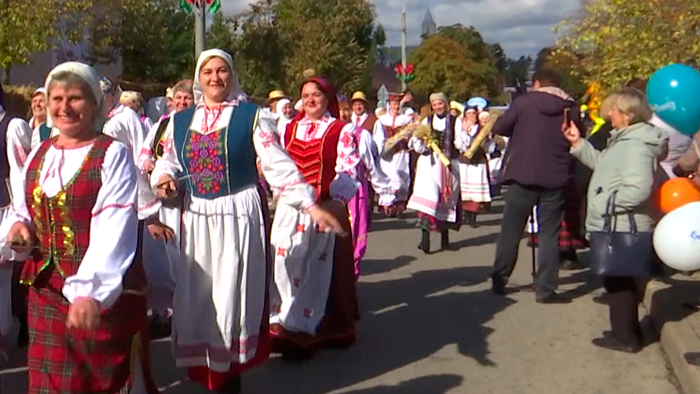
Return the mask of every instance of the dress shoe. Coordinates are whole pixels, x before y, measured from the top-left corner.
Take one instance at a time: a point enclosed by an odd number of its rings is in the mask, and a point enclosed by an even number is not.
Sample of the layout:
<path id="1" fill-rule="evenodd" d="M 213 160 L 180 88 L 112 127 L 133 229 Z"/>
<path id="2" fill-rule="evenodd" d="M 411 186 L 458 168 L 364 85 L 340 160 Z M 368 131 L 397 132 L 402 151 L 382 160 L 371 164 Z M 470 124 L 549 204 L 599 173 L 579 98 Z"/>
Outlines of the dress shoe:
<path id="1" fill-rule="evenodd" d="M 567 304 L 572 302 L 572 300 L 568 298 L 564 297 L 557 293 L 553 293 L 543 298 L 538 298 L 535 302 L 542 304 Z"/>
<path id="2" fill-rule="evenodd" d="M 598 338 L 592 339 L 592 344 L 605 349 L 623 352 L 633 354 L 638 353 L 643 347 L 639 344 L 629 343 L 623 342 L 617 339 L 611 335 Z"/>
<path id="3" fill-rule="evenodd" d="M 603 305 L 608 305 L 608 298 L 607 293 L 603 293 L 599 295 L 594 297 L 593 296 L 593 301 L 598 304 Z"/>
<path id="4" fill-rule="evenodd" d="M 696 301 L 689 302 L 685 302 L 682 304 L 685 308 L 693 310 L 700 310 L 700 300 L 694 300 Z"/>

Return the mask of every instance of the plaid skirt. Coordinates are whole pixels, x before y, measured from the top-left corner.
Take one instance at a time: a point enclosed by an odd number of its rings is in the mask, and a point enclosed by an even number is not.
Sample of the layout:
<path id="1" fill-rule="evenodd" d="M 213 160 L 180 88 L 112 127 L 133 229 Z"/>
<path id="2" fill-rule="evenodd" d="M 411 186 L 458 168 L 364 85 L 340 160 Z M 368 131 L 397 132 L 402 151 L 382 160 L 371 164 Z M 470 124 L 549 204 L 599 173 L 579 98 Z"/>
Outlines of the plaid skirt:
<path id="1" fill-rule="evenodd" d="M 92 332 L 76 329 L 68 329 L 66 325 L 69 303 L 54 286 L 49 286 L 45 279 L 43 287 L 41 278 L 52 275 L 59 275 L 50 267 L 43 272 L 29 291 L 28 310 L 28 320 L 30 339 L 27 357 L 29 385 L 28 393 L 33 394 L 56 393 L 97 393 L 114 394 L 129 393 L 132 385 L 131 378 L 132 371 L 137 369 L 136 360 L 145 355 L 135 356 L 142 351 L 142 331 L 146 324 L 146 298 L 141 295 L 123 294 L 111 308 L 102 312 L 98 328 Z"/>
<path id="2" fill-rule="evenodd" d="M 578 194 L 574 182 L 570 181 L 564 189 L 565 197 L 564 213 L 559 232 L 559 247 L 560 251 L 565 252 L 586 248 L 588 244 L 587 240 L 582 235 L 580 231 L 581 223 Z M 533 246 L 533 241 L 536 248 L 538 245 L 538 239 L 537 234 L 532 234 L 528 236 L 528 246 Z"/>
<path id="3" fill-rule="evenodd" d="M 449 230 L 459 231 L 461 225 L 461 221 L 462 213 L 461 204 L 457 204 L 457 220 L 455 223 L 439 220 L 433 216 L 421 212 L 417 212 L 418 221 L 417 222 L 417 227 L 424 231 L 435 232 L 443 232 Z"/>

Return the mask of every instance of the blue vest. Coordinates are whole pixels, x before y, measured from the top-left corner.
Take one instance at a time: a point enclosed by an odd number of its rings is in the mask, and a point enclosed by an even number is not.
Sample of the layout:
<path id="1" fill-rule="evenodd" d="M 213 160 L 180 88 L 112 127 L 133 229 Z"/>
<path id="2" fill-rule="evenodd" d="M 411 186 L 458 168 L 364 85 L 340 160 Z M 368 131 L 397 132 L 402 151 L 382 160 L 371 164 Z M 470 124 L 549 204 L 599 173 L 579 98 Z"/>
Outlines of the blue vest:
<path id="1" fill-rule="evenodd" d="M 173 115 L 174 132 L 173 137 L 174 145 L 183 173 L 179 175 L 194 175 L 185 180 L 185 186 L 190 195 L 200 198 L 211 199 L 229 195 L 236 191 L 258 183 L 257 158 L 253 141 L 253 133 L 258 118 L 259 106 L 249 103 L 240 103 L 234 110 L 228 126 L 205 135 L 191 131 L 191 125 L 195 110 L 195 106 Z"/>
<path id="2" fill-rule="evenodd" d="M 51 137 L 51 132 L 52 130 L 45 124 L 47 123 L 44 123 L 39 126 L 39 130 L 40 142 L 43 142 L 47 140 Z"/>

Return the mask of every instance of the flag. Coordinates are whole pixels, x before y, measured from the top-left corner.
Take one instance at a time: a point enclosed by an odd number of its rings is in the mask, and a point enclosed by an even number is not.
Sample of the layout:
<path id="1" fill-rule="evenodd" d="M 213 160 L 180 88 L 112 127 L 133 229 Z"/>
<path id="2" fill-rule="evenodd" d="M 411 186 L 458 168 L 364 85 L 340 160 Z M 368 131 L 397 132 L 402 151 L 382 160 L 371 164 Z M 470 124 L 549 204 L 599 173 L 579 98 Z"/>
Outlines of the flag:
<path id="1" fill-rule="evenodd" d="M 209 12 L 213 14 L 217 12 L 220 9 L 221 5 L 221 1 L 219 0 L 212 0 L 214 1 L 209 0 Z"/>
<path id="2" fill-rule="evenodd" d="M 181 0 L 180 5 L 181 8 L 187 13 L 193 12 L 192 11 L 192 9 L 190 5 L 187 0 Z"/>

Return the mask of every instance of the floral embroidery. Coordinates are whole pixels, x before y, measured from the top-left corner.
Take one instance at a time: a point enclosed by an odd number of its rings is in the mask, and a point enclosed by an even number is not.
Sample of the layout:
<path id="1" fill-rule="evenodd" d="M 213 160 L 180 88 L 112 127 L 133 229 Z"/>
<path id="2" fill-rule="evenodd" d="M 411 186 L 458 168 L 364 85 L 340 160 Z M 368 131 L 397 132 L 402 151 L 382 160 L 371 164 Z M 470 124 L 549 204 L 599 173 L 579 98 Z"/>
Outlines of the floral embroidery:
<path id="1" fill-rule="evenodd" d="M 278 142 L 277 135 L 276 133 L 264 131 L 260 131 L 259 135 L 264 148 L 267 148 L 273 144 Z"/>
<path id="2" fill-rule="evenodd" d="M 226 165 L 224 143 L 221 137 L 221 130 L 206 135 L 195 132 L 191 132 L 189 140 L 185 147 L 184 155 L 188 168 L 189 172 L 193 174 L 192 181 L 200 194 L 214 194 L 218 193 L 226 182 Z"/>

